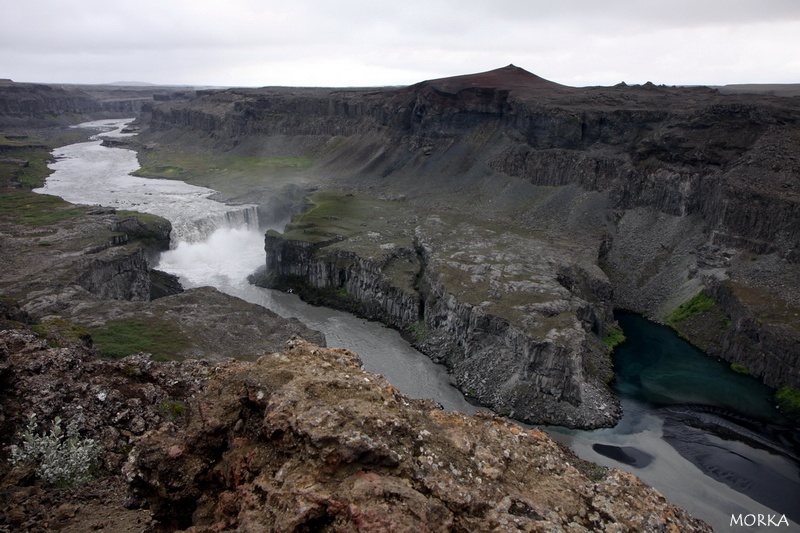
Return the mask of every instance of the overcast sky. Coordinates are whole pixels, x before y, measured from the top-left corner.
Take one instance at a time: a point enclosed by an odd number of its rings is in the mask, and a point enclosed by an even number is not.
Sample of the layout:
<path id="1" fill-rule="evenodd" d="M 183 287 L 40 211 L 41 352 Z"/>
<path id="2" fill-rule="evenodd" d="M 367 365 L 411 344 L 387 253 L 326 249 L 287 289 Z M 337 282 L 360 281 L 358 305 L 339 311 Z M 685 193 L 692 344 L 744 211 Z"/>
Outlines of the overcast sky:
<path id="1" fill-rule="evenodd" d="M 167 84 L 238 86 L 294 85 L 311 86 L 366 86 L 411 84 L 421 80 L 490 70 L 512 63 L 552 81 L 573 86 L 645 83 L 667 84 L 800 83 L 800 0 L 393 0 L 223 0 L 0 0 L 0 78 L 31 82 L 96 83 L 134 81 Z"/>

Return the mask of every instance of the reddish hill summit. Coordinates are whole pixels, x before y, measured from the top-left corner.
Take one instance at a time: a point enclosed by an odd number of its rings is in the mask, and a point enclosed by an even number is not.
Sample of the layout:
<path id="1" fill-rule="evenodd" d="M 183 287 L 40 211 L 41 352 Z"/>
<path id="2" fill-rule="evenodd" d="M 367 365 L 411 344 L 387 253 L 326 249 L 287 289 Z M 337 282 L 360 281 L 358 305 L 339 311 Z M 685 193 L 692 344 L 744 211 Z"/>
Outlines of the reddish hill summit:
<path id="1" fill-rule="evenodd" d="M 441 91 L 454 93 L 468 88 L 501 89 L 509 90 L 515 93 L 523 93 L 533 91 L 569 89 L 569 87 L 547 80 L 512 64 L 508 66 L 484 72 L 424 81 L 409 88 L 414 89 L 429 86 Z"/>

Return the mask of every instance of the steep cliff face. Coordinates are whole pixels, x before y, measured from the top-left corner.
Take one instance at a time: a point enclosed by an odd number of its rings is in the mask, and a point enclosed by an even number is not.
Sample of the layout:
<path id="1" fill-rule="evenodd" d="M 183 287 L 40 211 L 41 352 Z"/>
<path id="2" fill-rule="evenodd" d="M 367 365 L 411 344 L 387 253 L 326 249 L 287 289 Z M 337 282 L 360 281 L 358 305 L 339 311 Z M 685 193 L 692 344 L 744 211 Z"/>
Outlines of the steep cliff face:
<path id="1" fill-rule="evenodd" d="M 194 91 L 153 86 L 139 87 L 74 85 L 55 85 L 24 83 L 16 83 L 9 80 L 0 80 L 0 126 L 15 128 L 45 127 L 61 124 L 72 124 L 87 120 L 112 117 L 135 117 L 157 100 L 185 100 L 194 95 Z"/>
<path id="2" fill-rule="evenodd" d="M 606 352 L 599 341 L 577 319 L 577 315 L 563 309 L 573 323 L 561 324 L 542 335 L 539 329 L 513 324 L 507 319 L 494 315 L 483 307 L 462 301 L 447 290 L 440 274 L 435 274 L 435 268 L 427 268 L 420 282 L 424 312 L 421 317 L 425 335 L 417 346 L 435 360 L 445 363 L 461 391 L 498 412 L 526 422 L 553 424 L 571 427 L 591 428 L 613 425 L 621 414 L 621 407 L 606 386 L 612 375 Z M 583 303 L 590 313 L 596 313 L 591 304 Z"/>
<path id="3" fill-rule="evenodd" d="M 607 349 L 600 340 L 611 322 L 610 285 L 604 274 L 590 262 L 578 263 L 572 253 L 556 249 L 528 233 L 500 234 L 494 229 L 431 216 L 418 219 L 413 238 L 402 231 L 396 221 L 404 219 L 404 203 L 352 198 L 340 199 L 345 211 L 387 214 L 385 225 L 350 219 L 353 228 L 316 240 L 315 236 L 325 232 L 325 216 L 316 225 L 311 222 L 329 199 L 317 197 L 319 205 L 287 227 L 287 234 L 268 233 L 266 239 L 266 285 L 295 291 L 311 302 L 341 307 L 403 330 L 419 349 L 448 367 L 457 386 L 468 395 L 500 412 L 531 423 L 549 423 L 575 427 L 593 427 L 613 424 L 620 415 L 619 405 L 606 386 L 612 375 Z M 545 261 L 528 263 L 528 253 L 535 249 Z M 484 234 L 495 234 L 496 240 L 486 239 Z"/>
<path id="4" fill-rule="evenodd" d="M 760 322 L 759 314 L 741 303 L 744 298 L 736 293 L 747 289 L 729 281 L 714 283 L 710 288 L 710 292 L 730 321 L 730 327 L 725 328 L 719 339 L 720 346 L 709 351 L 713 355 L 725 355 L 727 359 L 744 366 L 754 375 L 760 377 L 766 384 L 775 387 L 785 384 L 800 388 L 800 341 L 795 332 L 800 320 L 795 312 L 789 321 L 783 320 L 784 314 L 774 316 L 773 321 L 769 323 Z"/>
<path id="5" fill-rule="evenodd" d="M 377 259 L 365 259 L 350 251 L 325 249 L 327 243 L 310 243 L 296 240 L 288 241 L 275 234 L 267 234 L 265 243 L 266 257 L 266 271 L 271 279 L 265 282 L 270 285 L 291 285 L 298 282 L 307 283 L 318 289 L 327 289 L 338 294 L 344 302 L 350 300 L 360 313 L 400 329 L 416 324 L 420 317 L 420 297 L 414 290 L 404 290 L 394 285 L 384 272 L 391 262 L 411 257 L 411 262 L 416 261 L 416 252 L 406 249 L 394 250 Z"/>
<path id="6" fill-rule="evenodd" d="M 144 250 L 138 248 L 130 253 L 103 254 L 107 257 L 93 261 L 83 273 L 76 280 L 77 284 L 98 297 L 104 299 L 133 300 L 150 300 L 150 274 Z"/>
<path id="7" fill-rule="evenodd" d="M 592 300 L 595 311 L 571 310 L 572 316 L 605 316 L 595 303 L 602 299 L 663 321 L 684 301 L 727 280 L 742 288 L 732 298 L 718 297 L 720 309 L 738 333 L 719 333 L 726 338 L 716 354 L 737 361 L 753 350 L 752 337 L 776 339 L 757 343 L 767 362 L 753 365 L 755 375 L 774 385 L 773 375 L 797 387 L 795 356 L 779 355 L 786 348 L 795 355 L 800 329 L 793 317 L 800 304 L 800 287 L 792 283 L 777 289 L 768 272 L 794 273 L 800 247 L 800 104 L 793 98 L 721 94 L 713 89 L 654 86 L 574 88 L 559 86 L 512 66 L 482 74 L 427 81 L 409 87 L 367 90 L 299 89 L 260 89 L 204 93 L 192 102 L 154 108 L 150 135 L 162 142 L 185 135 L 202 146 L 238 154 L 304 154 L 317 162 L 307 173 L 325 187 L 405 199 L 417 215 L 458 213 L 466 222 L 489 221 L 510 230 L 542 231 L 546 239 L 579 241 L 582 249 L 598 251 L 590 261 L 604 268 L 614 291 Z M 295 275 L 316 277 L 315 286 L 344 287 L 342 271 L 318 264 Z M 563 341 L 564 353 L 593 353 L 583 340 Z M 462 274 L 445 268 L 437 273 L 450 292 Z M 381 262 L 357 267 L 377 280 Z M 759 303 L 761 290 L 779 302 L 770 310 Z M 736 321 L 738 305 L 745 308 L 754 321 Z M 529 251 L 529 261 L 547 263 L 534 246 Z M 582 328 L 596 337 L 604 335 L 606 326 Z M 386 294 L 370 286 L 359 295 Z M 467 327 L 453 327 L 451 335 L 466 335 Z M 486 350 L 481 358 L 488 369 L 493 356 Z M 428 276 L 431 294 L 438 294 L 433 276 Z M 480 305 L 460 295 L 459 304 Z M 420 317 L 428 312 L 422 295 Z M 469 238 L 453 238 L 462 247 Z M 523 352 L 525 343 L 511 342 Z M 345 289 L 358 293 L 357 284 Z"/>
<path id="8" fill-rule="evenodd" d="M 0 115 L 10 116 L 43 118 L 47 114 L 57 115 L 73 113 L 78 114 L 92 113 L 100 110 L 101 106 L 83 91 L 69 91 L 65 89 L 42 84 L 15 83 L 9 81 L 0 82 Z"/>

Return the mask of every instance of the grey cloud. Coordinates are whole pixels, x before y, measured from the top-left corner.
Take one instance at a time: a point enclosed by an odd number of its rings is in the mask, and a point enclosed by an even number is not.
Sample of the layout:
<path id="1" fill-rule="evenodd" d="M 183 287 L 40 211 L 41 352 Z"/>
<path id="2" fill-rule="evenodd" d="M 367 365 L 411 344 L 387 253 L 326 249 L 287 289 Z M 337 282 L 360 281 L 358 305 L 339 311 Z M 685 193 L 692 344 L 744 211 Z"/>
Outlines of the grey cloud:
<path id="1" fill-rule="evenodd" d="M 800 57 L 800 3 L 795 0 L 678 0 L 659 2 L 623 0 L 598 1 L 444 0 L 436 2 L 409 0 L 401 2 L 297 0 L 293 2 L 245 0 L 212 1 L 142 0 L 135 2 L 27 0 L 6 8 L 0 26 L 0 76 L 29 81 L 96 82 L 124 78 L 151 82 L 244 85 L 312 83 L 316 84 L 413 83 L 421 76 L 435 77 L 489 69 L 513 62 L 564 84 L 606 84 L 623 80 L 683 83 L 711 83 L 753 81 L 797 81 L 798 67 L 785 58 Z"/>

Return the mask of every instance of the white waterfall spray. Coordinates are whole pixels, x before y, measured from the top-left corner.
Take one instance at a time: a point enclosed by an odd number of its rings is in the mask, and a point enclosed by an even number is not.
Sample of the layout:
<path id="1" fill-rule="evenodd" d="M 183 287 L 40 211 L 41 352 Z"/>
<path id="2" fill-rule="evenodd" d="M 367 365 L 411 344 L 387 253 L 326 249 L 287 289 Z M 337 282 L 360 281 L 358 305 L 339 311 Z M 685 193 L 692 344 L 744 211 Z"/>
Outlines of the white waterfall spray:
<path id="1" fill-rule="evenodd" d="M 169 218 L 172 218 L 173 227 L 171 239 L 171 248 L 176 248 L 181 242 L 192 243 L 198 243 L 206 240 L 219 230 L 242 230 L 252 232 L 259 232 L 258 208 L 254 205 L 232 206 L 224 206 L 224 204 L 217 204 L 224 209 L 217 208 L 214 212 L 207 213 L 198 217 L 191 214 L 187 217 L 176 217 L 174 213 L 169 213 Z"/>

